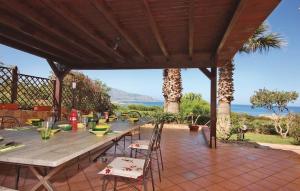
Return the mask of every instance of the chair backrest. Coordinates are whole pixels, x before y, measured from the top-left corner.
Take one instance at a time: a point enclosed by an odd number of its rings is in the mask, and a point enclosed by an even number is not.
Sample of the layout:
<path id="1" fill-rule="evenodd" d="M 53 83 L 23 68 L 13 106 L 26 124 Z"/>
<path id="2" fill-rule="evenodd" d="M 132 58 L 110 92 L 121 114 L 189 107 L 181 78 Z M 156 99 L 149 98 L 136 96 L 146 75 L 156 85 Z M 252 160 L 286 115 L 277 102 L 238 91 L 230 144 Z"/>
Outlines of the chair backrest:
<path id="1" fill-rule="evenodd" d="M 0 129 L 9 128 L 13 128 L 20 127 L 20 123 L 17 118 L 10 116 L 0 116 Z"/>
<path id="2" fill-rule="evenodd" d="M 163 130 L 164 123 L 163 122 L 159 124 L 158 134 L 155 144 L 155 148 L 158 148 L 160 145 L 161 138 L 162 134 L 162 130 Z"/>
<path id="3" fill-rule="evenodd" d="M 149 142 L 149 146 L 147 152 L 146 159 L 145 157 L 145 162 L 143 170 L 144 175 L 146 175 L 149 170 L 150 166 L 151 159 L 151 155 L 156 142 L 158 138 L 159 132 L 159 126 L 160 125 L 156 124 L 152 132 L 151 137 Z"/>

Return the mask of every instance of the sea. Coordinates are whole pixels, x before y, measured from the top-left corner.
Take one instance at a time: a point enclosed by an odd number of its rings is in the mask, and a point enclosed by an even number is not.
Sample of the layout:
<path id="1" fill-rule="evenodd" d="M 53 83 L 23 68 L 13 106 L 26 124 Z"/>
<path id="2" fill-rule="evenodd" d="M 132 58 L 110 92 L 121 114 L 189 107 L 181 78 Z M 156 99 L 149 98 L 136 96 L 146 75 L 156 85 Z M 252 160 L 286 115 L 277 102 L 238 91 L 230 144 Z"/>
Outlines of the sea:
<path id="1" fill-rule="evenodd" d="M 250 105 L 232 104 L 231 109 L 234 112 L 241 113 L 245 113 L 249 115 L 256 116 L 268 115 L 272 114 L 272 112 L 266 109 L 262 108 L 252 108 L 251 105 Z M 130 102 L 123 102 L 123 104 L 139 104 L 147 106 L 163 106 L 163 102 L 143 102 L 134 101 Z M 300 107 L 296 106 L 291 106 L 289 107 L 288 107 L 291 112 L 296 113 L 300 113 Z"/>

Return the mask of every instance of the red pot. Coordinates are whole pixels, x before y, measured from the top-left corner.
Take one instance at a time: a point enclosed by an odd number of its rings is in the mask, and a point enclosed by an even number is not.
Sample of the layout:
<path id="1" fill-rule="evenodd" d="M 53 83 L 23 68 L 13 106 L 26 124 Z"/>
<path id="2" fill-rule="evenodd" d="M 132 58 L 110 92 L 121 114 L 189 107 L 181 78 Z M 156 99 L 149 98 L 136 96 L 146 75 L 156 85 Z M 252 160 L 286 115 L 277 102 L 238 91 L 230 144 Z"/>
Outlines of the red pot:
<path id="1" fill-rule="evenodd" d="M 199 129 L 199 125 L 189 125 L 190 131 L 198 131 Z"/>

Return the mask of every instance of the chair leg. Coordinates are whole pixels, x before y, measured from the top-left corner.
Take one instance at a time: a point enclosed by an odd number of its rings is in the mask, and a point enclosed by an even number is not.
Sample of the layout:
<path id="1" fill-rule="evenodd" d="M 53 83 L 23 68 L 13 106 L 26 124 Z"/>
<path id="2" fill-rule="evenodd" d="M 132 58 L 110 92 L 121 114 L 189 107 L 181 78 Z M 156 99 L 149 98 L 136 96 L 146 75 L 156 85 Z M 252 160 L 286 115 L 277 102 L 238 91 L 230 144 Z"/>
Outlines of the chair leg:
<path id="1" fill-rule="evenodd" d="M 20 175 L 20 168 L 21 168 L 18 164 L 16 167 L 16 174 L 17 172 L 15 183 L 15 189 L 18 190 L 18 187 Z"/>
<path id="2" fill-rule="evenodd" d="M 140 141 L 141 139 L 141 134 L 140 127 L 141 129 L 140 125 L 138 131 L 139 131 L 138 135 Z"/>
<path id="3" fill-rule="evenodd" d="M 126 136 L 124 136 L 124 149 L 125 151 L 126 143 Z"/>
<path id="4" fill-rule="evenodd" d="M 164 168 L 163 161 L 161 149 L 159 144 L 158 150 L 159 148 L 161 162 L 162 170 L 163 172 Z"/>
<path id="5" fill-rule="evenodd" d="M 107 187 L 108 181 L 106 181 L 106 177 L 104 175 L 103 180 L 102 187 L 102 191 L 105 191 Z"/>
<path id="6" fill-rule="evenodd" d="M 135 158 L 137 158 L 137 149 L 135 149 Z"/>
<path id="7" fill-rule="evenodd" d="M 161 181 L 161 176 L 160 169 L 159 158 L 157 149 L 155 150 L 156 156 L 156 158 L 158 170 L 159 177 L 160 183 Z"/>
<path id="8" fill-rule="evenodd" d="M 143 176 L 143 181 L 144 191 L 148 191 L 147 184 L 147 182 L 146 175 Z"/>
<path id="9" fill-rule="evenodd" d="M 155 191 L 154 182 L 153 174 L 152 169 L 151 161 L 152 162 L 151 160 L 150 165 L 150 171 L 151 175 L 152 187 L 153 191 Z"/>
<path id="10" fill-rule="evenodd" d="M 117 177 L 115 175 L 114 180 L 114 191 L 118 190 L 117 189 Z"/>
<path id="11" fill-rule="evenodd" d="M 80 170 L 80 159 L 81 158 L 77 157 L 77 170 Z"/>
<path id="12" fill-rule="evenodd" d="M 117 144 L 119 143 L 115 142 L 114 153 L 114 158 L 116 156 Z"/>

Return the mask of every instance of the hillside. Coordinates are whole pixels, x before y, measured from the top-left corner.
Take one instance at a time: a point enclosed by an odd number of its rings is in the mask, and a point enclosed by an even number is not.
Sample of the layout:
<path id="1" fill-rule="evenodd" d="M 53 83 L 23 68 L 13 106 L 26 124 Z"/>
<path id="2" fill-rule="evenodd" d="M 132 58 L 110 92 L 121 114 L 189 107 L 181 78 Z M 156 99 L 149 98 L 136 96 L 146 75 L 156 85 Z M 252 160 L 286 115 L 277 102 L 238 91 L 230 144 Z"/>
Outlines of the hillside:
<path id="1" fill-rule="evenodd" d="M 133 93 L 129 93 L 125 91 L 114 88 L 110 88 L 112 89 L 109 92 L 110 97 L 111 95 L 111 100 L 114 102 L 151 102 L 160 101 L 158 100 L 146 95 L 137 94 Z"/>

